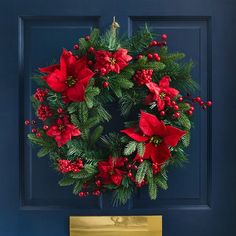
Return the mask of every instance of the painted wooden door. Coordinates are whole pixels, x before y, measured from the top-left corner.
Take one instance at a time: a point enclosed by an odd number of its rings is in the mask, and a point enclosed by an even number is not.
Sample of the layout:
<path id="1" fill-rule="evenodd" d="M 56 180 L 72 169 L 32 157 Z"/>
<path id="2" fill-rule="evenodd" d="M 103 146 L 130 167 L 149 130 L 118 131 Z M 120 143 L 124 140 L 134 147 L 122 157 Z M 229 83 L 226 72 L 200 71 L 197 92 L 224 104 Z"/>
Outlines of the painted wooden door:
<path id="1" fill-rule="evenodd" d="M 68 235 L 68 216 L 76 215 L 163 215 L 164 236 L 207 236 L 236 235 L 235 219 L 236 215 L 236 160 L 234 156 L 236 121 L 236 112 L 234 104 L 236 98 L 235 61 L 236 50 L 235 41 L 236 3 L 232 0 L 197 0 L 168 0 L 164 1 L 116 0 L 105 1 L 81 0 L 53 1 L 33 0 L 9 0 L 0 2 L 0 68 L 0 119 L 0 139 L 0 178 L 1 182 L 0 203 L 0 236 L 50 236 L 54 235 L 63 236 Z M 91 27 L 98 27 L 103 30 L 110 26 L 114 14 L 121 25 L 121 32 L 131 34 L 146 22 L 157 32 L 169 34 L 169 49 L 183 51 L 195 62 L 193 76 L 201 86 L 201 97 L 214 100 L 213 112 L 204 113 L 196 112 L 196 123 L 193 133 L 192 144 L 189 150 L 189 163 L 181 169 L 172 169 L 169 176 L 169 190 L 159 193 L 158 201 L 150 201 L 146 192 L 139 192 L 125 207 L 113 208 L 109 203 L 111 195 L 104 195 L 99 198 L 91 197 L 80 199 L 72 195 L 70 188 L 64 189 L 57 186 L 58 176 L 51 169 L 47 158 L 39 160 L 31 146 L 26 141 L 26 132 L 23 122 L 25 118 L 32 115 L 29 98 L 35 88 L 30 79 L 36 67 L 48 64 L 60 54 L 62 47 L 70 48 L 79 37 L 89 33 Z"/>

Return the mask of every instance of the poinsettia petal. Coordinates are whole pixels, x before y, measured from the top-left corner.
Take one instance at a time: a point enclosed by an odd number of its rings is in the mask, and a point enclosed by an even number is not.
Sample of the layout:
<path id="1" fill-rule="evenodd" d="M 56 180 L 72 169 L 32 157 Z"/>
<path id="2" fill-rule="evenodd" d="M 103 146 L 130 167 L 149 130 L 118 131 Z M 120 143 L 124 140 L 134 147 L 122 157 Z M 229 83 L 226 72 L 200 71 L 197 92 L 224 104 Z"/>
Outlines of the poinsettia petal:
<path id="1" fill-rule="evenodd" d="M 158 111 L 162 111 L 165 107 L 165 101 L 159 98 L 160 99 L 155 100 L 157 101 L 157 105 Z"/>
<path id="2" fill-rule="evenodd" d="M 163 143 L 159 144 L 161 145 L 154 146 L 153 144 L 154 147 L 151 154 L 151 158 L 153 162 L 155 162 L 160 165 L 160 164 L 164 164 L 171 156 L 170 150 L 169 149 L 167 145 Z"/>
<path id="3" fill-rule="evenodd" d="M 78 83 L 73 87 L 71 87 L 66 90 L 64 94 L 68 97 L 71 101 L 80 102 L 84 101 L 85 97 L 85 89 L 83 85 L 79 83 Z"/>
<path id="4" fill-rule="evenodd" d="M 68 75 L 73 75 L 76 61 L 76 59 L 71 52 L 66 50 L 67 49 L 63 49 L 62 56 L 61 54 L 60 61 L 60 69 L 63 74 L 67 76 Z"/>
<path id="5" fill-rule="evenodd" d="M 145 105 L 149 105 L 154 101 L 153 96 L 153 94 L 148 94 L 145 99 L 144 102 Z"/>
<path id="6" fill-rule="evenodd" d="M 162 78 L 159 82 L 159 86 L 163 88 L 168 88 L 169 87 L 170 77 L 169 76 L 166 76 L 162 77 Z"/>
<path id="7" fill-rule="evenodd" d="M 157 94 L 155 95 L 158 96 L 159 96 L 160 92 L 160 88 L 159 87 L 156 83 L 152 82 L 148 82 L 150 83 L 146 83 L 147 88 L 151 91 L 150 92 Z"/>
<path id="8" fill-rule="evenodd" d="M 166 91 L 167 94 L 172 98 L 178 95 L 179 93 L 179 91 L 173 88 L 168 88 Z"/>
<path id="9" fill-rule="evenodd" d="M 99 162 L 98 164 L 98 168 L 100 172 L 106 172 L 104 173 L 109 172 L 113 169 L 112 168 L 108 163 L 107 161 L 102 161 L 104 162 Z"/>
<path id="10" fill-rule="evenodd" d="M 144 136 L 140 134 L 136 131 L 136 128 L 131 128 L 133 127 L 122 130 L 120 131 L 126 134 L 130 137 L 138 142 L 144 142 L 148 140 L 149 140 L 149 138 Z"/>
<path id="11" fill-rule="evenodd" d="M 121 58 L 125 61 L 127 62 L 131 60 L 132 60 L 132 56 L 131 56 L 127 54 L 128 52 L 128 50 L 123 48 L 119 48 L 116 52 L 113 53 L 113 57 L 117 59 Z"/>
<path id="12" fill-rule="evenodd" d="M 166 133 L 163 141 L 168 145 L 171 146 L 175 147 L 181 138 L 186 132 L 179 129 L 175 127 L 167 125 L 166 128 Z"/>
<path id="13" fill-rule="evenodd" d="M 46 66 L 48 67 L 38 68 L 40 72 L 45 73 L 51 73 L 55 71 L 56 69 L 60 69 L 60 64 L 53 64 L 55 65 Z"/>
<path id="14" fill-rule="evenodd" d="M 66 88 L 67 87 L 65 83 L 66 79 L 66 78 L 62 73 L 60 70 L 56 69 L 53 73 L 49 74 L 46 78 L 46 82 L 51 89 L 56 92 L 63 92 Z"/>
<path id="15" fill-rule="evenodd" d="M 112 176 L 111 174 L 111 179 L 115 185 L 121 186 L 120 185 L 123 177 L 121 175 L 117 174 L 113 174 Z"/>
<path id="16" fill-rule="evenodd" d="M 153 144 L 151 143 L 146 143 L 145 145 L 145 149 L 144 154 L 142 158 L 145 159 L 150 159 L 152 148 L 153 148 Z"/>
<path id="17" fill-rule="evenodd" d="M 141 115 L 139 123 L 139 126 L 142 131 L 145 135 L 150 136 L 157 135 L 161 137 L 164 135 L 165 131 L 165 126 L 163 122 L 161 121 L 155 116 L 151 114 L 141 111 Z"/>

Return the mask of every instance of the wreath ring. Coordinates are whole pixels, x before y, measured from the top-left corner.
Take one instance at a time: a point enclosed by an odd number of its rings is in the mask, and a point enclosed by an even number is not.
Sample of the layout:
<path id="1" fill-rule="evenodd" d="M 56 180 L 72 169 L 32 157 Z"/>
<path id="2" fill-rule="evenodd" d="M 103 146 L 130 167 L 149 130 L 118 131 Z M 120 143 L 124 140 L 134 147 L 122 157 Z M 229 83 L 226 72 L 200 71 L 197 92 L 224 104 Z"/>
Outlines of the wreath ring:
<path id="1" fill-rule="evenodd" d="M 157 35 L 158 39 L 154 40 L 154 35 L 146 26 L 132 37 L 121 40 L 117 34 L 118 23 L 113 21 L 112 27 L 102 36 L 98 29 L 93 29 L 90 35 L 79 39 L 79 43 L 74 45 L 73 52 L 64 49 L 60 57 L 59 63 L 39 69 L 39 73 L 33 77 L 39 86 L 31 98 L 33 106 L 36 112 L 37 121 L 25 120 L 25 124 L 34 126 L 28 136 L 31 142 L 41 147 L 37 155 L 40 157 L 48 155 L 52 161 L 54 169 L 62 174 L 63 178 L 59 182 L 60 186 L 73 185 L 73 193 L 81 197 L 90 195 L 99 196 L 106 191 L 114 191 L 114 204 L 125 204 L 138 187 L 148 186 L 150 199 L 157 199 L 157 188 L 167 189 L 167 171 L 170 165 L 184 163 L 187 159 L 185 151 L 190 142 L 191 118 L 197 104 L 204 109 L 212 105 L 211 101 L 204 102 L 200 97 L 192 97 L 189 92 L 198 87 L 191 77 L 192 62 L 178 63 L 184 57 L 184 53 L 169 53 L 167 46 L 167 35 Z M 124 129 L 117 133 L 103 134 L 104 124 L 112 118 L 106 108 L 110 102 L 119 101 L 122 116 L 128 117 L 136 108 L 140 111 L 136 120 L 127 120 L 124 125 Z M 182 92 L 188 92 L 187 96 L 181 96 Z"/>

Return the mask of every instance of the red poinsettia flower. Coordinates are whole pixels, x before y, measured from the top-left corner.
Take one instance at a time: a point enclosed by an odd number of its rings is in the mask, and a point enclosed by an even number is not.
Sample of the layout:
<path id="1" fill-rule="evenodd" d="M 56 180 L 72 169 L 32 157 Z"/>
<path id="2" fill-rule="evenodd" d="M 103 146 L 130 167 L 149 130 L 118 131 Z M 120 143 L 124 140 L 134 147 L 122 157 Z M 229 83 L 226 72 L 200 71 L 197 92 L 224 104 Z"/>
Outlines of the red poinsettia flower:
<path id="1" fill-rule="evenodd" d="M 150 104 L 151 102 L 156 101 L 159 112 L 160 111 L 164 109 L 166 103 L 170 102 L 170 100 L 179 94 L 179 91 L 174 88 L 170 87 L 170 78 L 169 76 L 165 76 L 159 81 L 159 85 L 153 82 L 147 83 L 146 85 L 150 91 L 151 93 L 146 97 L 145 102 L 146 104 Z"/>
<path id="2" fill-rule="evenodd" d="M 121 48 L 119 48 L 116 52 L 112 53 L 108 51 L 100 50 L 94 52 L 95 57 L 96 61 L 94 68 L 100 71 L 104 75 L 112 71 L 116 73 L 120 73 L 120 69 L 121 70 L 128 65 L 128 63 L 132 58 L 131 56 L 127 54 L 128 52 L 128 50 Z"/>
<path id="3" fill-rule="evenodd" d="M 81 134 L 80 130 L 76 128 L 73 124 L 70 123 L 67 117 L 63 117 L 65 118 L 60 118 L 56 120 L 56 124 L 52 125 L 47 131 L 46 134 L 49 136 L 54 138 L 57 143 L 58 147 L 60 147 L 67 143 L 70 140 L 75 136 L 79 136 Z"/>
<path id="4" fill-rule="evenodd" d="M 145 142 L 145 151 L 143 157 L 138 156 L 137 154 L 136 159 L 152 159 L 153 163 L 162 164 L 171 157 L 171 152 L 170 154 L 169 146 L 174 147 L 176 146 L 180 139 L 185 133 L 185 132 L 175 127 L 169 125 L 165 125 L 163 121 L 161 121 L 155 116 L 151 114 L 145 112 L 141 112 L 141 117 L 139 123 L 139 130 L 132 128 L 128 128 L 121 131 L 126 134 L 133 139 L 138 142 Z"/>
<path id="5" fill-rule="evenodd" d="M 62 54 L 60 58 L 60 64 L 54 65 L 47 67 L 38 69 L 44 73 L 48 74 L 47 76 L 43 76 L 48 85 L 52 90 L 56 92 L 61 93 L 70 101 L 74 101 L 79 102 L 84 101 L 85 95 L 85 90 L 90 80 L 94 74 L 87 66 L 86 58 L 82 58 L 78 60 L 73 56 L 71 52 L 70 52 L 65 49 L 64 48 Z"/>
<path id="6" fill-rule="evenodd" d="M 125 161 L 124 162 L 124 158 L 121 157 L 115 158 L 111 156 L 110 155 L 108 161 L 99 162 L 98 165 L 99 172 L 98 177 L 102 178 L 104 184 L 110 184 L 112 183 L 119 186 L 120 185 L 124 175 L 126 173 L 125 171 L 120 169 L 120 168 L 124 167 Z"/>

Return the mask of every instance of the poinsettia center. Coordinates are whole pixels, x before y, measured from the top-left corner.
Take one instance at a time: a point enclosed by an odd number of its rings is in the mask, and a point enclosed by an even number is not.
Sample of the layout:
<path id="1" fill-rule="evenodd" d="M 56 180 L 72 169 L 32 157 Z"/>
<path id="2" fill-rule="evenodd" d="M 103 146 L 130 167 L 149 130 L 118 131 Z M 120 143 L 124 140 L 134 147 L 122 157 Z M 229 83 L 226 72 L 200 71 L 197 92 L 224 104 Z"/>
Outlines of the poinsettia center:
<path id="1" fill-rule="evenodd" d="M 114 65 L 116 63 L 116 59 L 111 57 L 109 60 L 112 65 Z"/>
<path id="2" fill-rule="evenodd" d="M 165 98 L 166 94 L 167 93 L 161 92 L 160 94 L 160 98 L 163 99 Z"/>
<path id="3" fill-rule="evenodd" d="M 150 138 L 150 142 L 155 144 L 156 145 L 160 145 L 163 139 L 161 137 L 157 136 L 153 136 Z"/>
<path id="4" fill-rule="evenodd" d="M 68 76 L 66 82 L 66 83 L 69 87 L 73 87 L 76 83 L 76 79 L 72 76 Z"/>
<path id="5" fill-rule="evenodd" d="M 58 128 L 61 132 L 62 131 L 65 129 L 65 126 L 63 125 L 59 125 Z"/>

